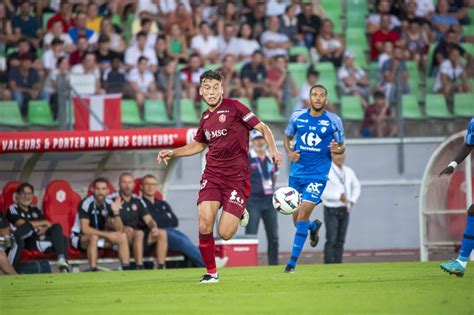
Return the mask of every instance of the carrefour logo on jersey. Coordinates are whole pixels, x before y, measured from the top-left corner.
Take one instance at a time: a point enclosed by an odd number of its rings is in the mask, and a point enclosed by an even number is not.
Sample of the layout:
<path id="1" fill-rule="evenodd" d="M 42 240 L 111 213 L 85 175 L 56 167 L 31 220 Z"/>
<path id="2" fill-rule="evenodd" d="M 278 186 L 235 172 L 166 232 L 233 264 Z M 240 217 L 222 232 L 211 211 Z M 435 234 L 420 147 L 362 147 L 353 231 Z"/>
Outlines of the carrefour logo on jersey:
<path id="1" fill-rule="evenodd" d="M 301 145 L 300 149 L 317 152 L 319 152 L 322 150 L 319 148 L 314 148 L 322 141 L 320 137 L 319 137 L 317 133 L 309 132 L 302 134 L 301 139 L 302 141 L 305 146 Z"/>
<path id="2" fill-rule="evenodd" d="M 222 136 L 226 136 L 227 134 L 227 129 L 219 129 L 221 130 L 216 130 L 210 131 L 206 130 L 205 133 L 206 138 L 208 141 L 214 138 L 220 137 Z"/>

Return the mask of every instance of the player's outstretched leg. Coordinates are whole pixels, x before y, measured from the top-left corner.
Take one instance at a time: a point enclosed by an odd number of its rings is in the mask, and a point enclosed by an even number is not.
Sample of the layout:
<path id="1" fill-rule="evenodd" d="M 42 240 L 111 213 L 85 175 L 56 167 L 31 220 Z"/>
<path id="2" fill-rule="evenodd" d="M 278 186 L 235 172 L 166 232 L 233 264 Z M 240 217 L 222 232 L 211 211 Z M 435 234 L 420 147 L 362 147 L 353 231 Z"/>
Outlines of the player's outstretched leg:
<path id="1" fill-rule="evenodd" d="M 298 211 L 298 215 L 296 223 L 296 231 L 291 256 L 285 268 L 285 272 L 294 272 L 298 258 L 300 257 L 305 242 L 308 235 L 308 231 L 311 224 L 309 218 L 314 207 L 313 203 L 303 201 L 301 207 Z"/>
<path id="2" fill-rule="evenodd" d="M 465 230 L 459 255 L 457 259 L 444 263 L 440 265 L 441 269 L 451 274 L 461 277 L 463 276 L 472 251 L 474 248 L 474 205 L 471 205 L 467 212 L 467 216 L 466 219 L 467 221 Z"/>
<path id="3" fill-rule="evenodd" d="M 215 259 L 215 242 L 213 232 L 214 223 L 218 208 L 220 207 L 220 203 L 216 201 L 203 201 L 198 206 L 199 228 L 199 247 L 207 272 L 200 281 L 200 283 L 215 283 L 219 282 Z"/>
<path id="4" fill-rule="evenodd" d="M 320 220 L 317 219 L 312 222 L 311 222 L 309 227 L 310 243 L 311 247 L 316 247 L 319 242 L 319 233 L 320 229 L 323 224 Z"/>

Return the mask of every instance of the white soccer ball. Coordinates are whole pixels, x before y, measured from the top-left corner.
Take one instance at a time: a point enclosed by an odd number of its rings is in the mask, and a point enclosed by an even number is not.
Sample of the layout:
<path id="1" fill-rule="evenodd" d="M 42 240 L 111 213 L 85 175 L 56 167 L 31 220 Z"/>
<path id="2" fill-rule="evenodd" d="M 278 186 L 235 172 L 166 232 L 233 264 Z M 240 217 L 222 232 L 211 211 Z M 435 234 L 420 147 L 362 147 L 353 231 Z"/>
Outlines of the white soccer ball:
<path id="1" fill-rule="evenodd" d="M 301 204 L 301 200 L 300 195 L 296 189 L 289 187 L 282 187 L 277 190 L 273 195 L 272 201 L 275 209 L 282 214 L 287 215 L 291 214 L 298 210 Z"/>

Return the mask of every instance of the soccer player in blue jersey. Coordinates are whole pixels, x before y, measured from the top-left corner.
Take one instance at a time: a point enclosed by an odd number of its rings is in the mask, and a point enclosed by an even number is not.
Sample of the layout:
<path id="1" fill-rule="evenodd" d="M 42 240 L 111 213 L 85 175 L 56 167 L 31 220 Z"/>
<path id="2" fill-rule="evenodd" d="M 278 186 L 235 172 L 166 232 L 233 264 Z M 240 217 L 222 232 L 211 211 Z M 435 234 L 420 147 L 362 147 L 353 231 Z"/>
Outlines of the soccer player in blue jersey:
<path id="1" fill-rule="evenodd" d="M 464 233 L 460 252 L 457 258 L 440 265 L 441 269 L 451 274 L 461 277 L 463 276 L 471 253 L 474 248 L 474 204 L 472 204 L 467 211 L 466 226 Z M 464 143 L 456 157 L 453 161 L 449 163 L 447 167 L 441 171 L 440 176 L 451 175 L 456 167 L 469 155 L 474 147 L 474 118 L 472 118 L 468 126 Z"/>
<path id="2" fill-rule="evenodd" d="M 315 206 L 320 203 L 321 196 L 325 188 L 333 154 L 343 154 L 345 149 L 344 142 L 345 136 L 341 119 L 337 115 L 325 110 L 327 102 L 327 89 L 321 85 L 314 85 L 310 91 L 310 108 L 295 111 L 292 115 L 285 131 L 286 136 L 284 140 L 285 149 L 291 161 L 289 181 L 289 186 L 296 189 L 302 196 L 301 208 L 292 215 L 296 226 L 296 232 L 291 256 L 284 272 L 294 272 L 295 266 L 304 246 L 309 230 L 310 238 L 310 246 L 315 247 L 319 240 L 318 232 L 322 224 L 320 220 L 308 221 Z M 290 146 L 293 139 L 297 140 L 294 147 Z"/>

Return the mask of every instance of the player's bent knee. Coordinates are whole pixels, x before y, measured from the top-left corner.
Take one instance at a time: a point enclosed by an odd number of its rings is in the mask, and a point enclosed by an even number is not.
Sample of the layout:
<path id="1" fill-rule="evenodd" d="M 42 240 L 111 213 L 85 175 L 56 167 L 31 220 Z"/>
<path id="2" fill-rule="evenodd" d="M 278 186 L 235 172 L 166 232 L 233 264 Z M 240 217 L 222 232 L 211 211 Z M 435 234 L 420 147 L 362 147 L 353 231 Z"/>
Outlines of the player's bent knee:
<path id="1" fill-rule="evenodd" d="M 127 245 L 128 243 L 128 239 L 126 234 L 124 233 L 120 233 L 118 237 L 118 244 L 123 245 Z"/>
<path id="2" fill-rule="evenodd" d="M 231 239 L 232 238 L 234 233 L 225 232 L 219 231 L 218 233 L 221 239 L 226 240 L 226 241 Z"/>
<path id="3" fill-rule="evenodd" d="M 213 230 L 213 224 L 204 220 L 200 220 L 199 223 L 199 232 L 203 234 L 208 234 L 212 232 Z"/>
<path id="4" fill-rule="evenodd" d="M 99 236 L 97 235 L 90 235 L 89 240 L 89 244 L 92 244 L 96 245 L 99 239 Z"/>
<path id="5" fill-rule="evenodd" d="M 470 206 L 467 211 L 467 215 L 470 216 L 474 216 L 474 204 Z"/>

